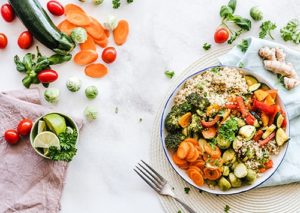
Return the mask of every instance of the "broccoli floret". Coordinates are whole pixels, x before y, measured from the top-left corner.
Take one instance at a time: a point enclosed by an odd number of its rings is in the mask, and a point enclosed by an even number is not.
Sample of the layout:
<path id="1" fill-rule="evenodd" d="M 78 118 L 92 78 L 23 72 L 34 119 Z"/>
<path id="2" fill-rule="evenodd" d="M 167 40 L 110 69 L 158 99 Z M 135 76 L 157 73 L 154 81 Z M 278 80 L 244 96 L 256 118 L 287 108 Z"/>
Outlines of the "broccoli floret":
<path id="1" fill-rule="evenodd" d="M 171 111 L 167 116 L 165 120 L 165 127 L 168 132 L 174 132 L 180 129 L 181 128 L 178 122 L 179 118 L 180 117 L 175 114 L 175 113 Z"/>
<path id="2" fill-rule="evenodd" d="M 191 111 L 192 109 L 192 105 L 190 103 L 186 102 L 183 103 L 178 105 L 173 106 L 171 110 L 171 113 L 173 113 L 178 116 L 184 115 L 186 113 Z"/>
<path id="3" fill-rule="evenodd" d="M 191 104 L 194 107 L 201 110 L 205 110 L 210 104 L 208 99 L 204 97 L 202 97 L 198 94 L 196 93 L 192 93 L 186 97 L 187 103 Z"/>
<path id="4" fill-rule="evenodd" d="M 199 116 L 195 114 L 192 115 L 192 120 L 190 125 L 189 126 L 189 130 L 190 130 L 194 133 L 199 133 L 202 129 L 201 120 Z"/>
<path id="5" fill-rule="evenodd" d="M 165 139 L 165 142 L 166 146 L 168 149 L 177 150 L 179 145 L 186 137 L 182 133 L 178 132 L 173 134 L 168 134 Z"/>

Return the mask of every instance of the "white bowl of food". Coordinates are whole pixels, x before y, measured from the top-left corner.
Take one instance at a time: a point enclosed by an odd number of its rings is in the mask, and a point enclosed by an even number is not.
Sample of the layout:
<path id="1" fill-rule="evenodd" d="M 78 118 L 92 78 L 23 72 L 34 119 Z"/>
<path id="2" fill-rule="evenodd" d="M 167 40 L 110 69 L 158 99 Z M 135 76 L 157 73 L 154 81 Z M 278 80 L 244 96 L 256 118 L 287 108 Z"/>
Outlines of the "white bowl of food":
<path id="1" fill-rule="evenodd" d="M 270 178 L 282 162 L 287 150 L 289 137 L 289 123 L 285 107 L 276 90 L 260 77 L 243 68 L 223 66 L 216 66 L 204 69 L 184 79 L 175 89 L 166 101 L 161 118 L 160 135 L 163 148 L 166 156 L 173 169 L 188 183 L 201 190 L 216 194 L 234 194 L 247 191 L 260 185 Z"/>

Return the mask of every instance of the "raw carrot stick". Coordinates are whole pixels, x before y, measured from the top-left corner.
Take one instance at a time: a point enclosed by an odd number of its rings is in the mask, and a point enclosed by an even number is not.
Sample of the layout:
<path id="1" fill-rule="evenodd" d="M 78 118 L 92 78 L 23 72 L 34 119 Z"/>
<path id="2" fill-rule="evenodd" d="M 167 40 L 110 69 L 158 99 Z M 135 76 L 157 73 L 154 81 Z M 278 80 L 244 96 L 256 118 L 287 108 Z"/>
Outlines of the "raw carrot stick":
<path id="1" fill-rule="evenodd" d="M 100 78 L 104 76 L 108 73 L 108 68 L 104 65 L 100 63 L 95 63 L 97 64 L 92 64 L 88 65 L 85 69 L 85 74 L 90 77 L 95 78 Z"/>
<path id="2" fill-rule="evenodd" d="M 76 26 L 68 21 L 66 20 L 63 21 L 57 26 L 60 31 L 68 35 L 70 35 L 73 29 L 77 27 Z"/>
<path id="3" fill-rule="evenodd" d="M 104 48 L 106 47 L 108 43 L 108 39 L 105 37 L 104 39 L 100 40 L 98 40 L 94 39 L 94 42 L 101 47 Z"/>
<path id="4" fill-rule="evenodd" d="M 73 24 L 77 26 L 85 26 L 90 25 L 91 21 L 91 19 L 90 18 L 82 8 L 74 4 L 67 4 L 65 7 L 65 11 L 66 19 Z"/>
<path id="5" fill-rule="evenodd" d="M 117 26 L 114 30 L 113 32 L 114 40 L 117 45 L 122 45 L 126 42 L 129 31 L 129 25 L 127 21 L 125 20 L 120 20 Z"/>
<path id="6" fill-rule="evenodd" d="M 96 51 L 92 50 L 81 50 L 81 51 L 77 53 L 74 57 L 74 62 L 79 65 L 86 65 L 92 63 L 97 60 L 98 56 L 98 53 Z"/>
<path id="7" fill-rule="evenodd" d="M 87 39 L 84 43 L 80 44 L 80 49 L 83 50 L 88 50 L 88 49 L 96 51 L 96 45 L 93 38 L 89 35 L 87 35 Z"/>
<path id="8" fill-rule="evenodd" d="M 106 38 L 106 34 L 105 34 L 103 26 L 94 18 L 92 17 L 90 17 L 91 21 L 92 22 L 88 25 L 84 27 L 88 33 L 89 34 L 95 39 L 99 40 L 104 38 L 105 36 Z"/>

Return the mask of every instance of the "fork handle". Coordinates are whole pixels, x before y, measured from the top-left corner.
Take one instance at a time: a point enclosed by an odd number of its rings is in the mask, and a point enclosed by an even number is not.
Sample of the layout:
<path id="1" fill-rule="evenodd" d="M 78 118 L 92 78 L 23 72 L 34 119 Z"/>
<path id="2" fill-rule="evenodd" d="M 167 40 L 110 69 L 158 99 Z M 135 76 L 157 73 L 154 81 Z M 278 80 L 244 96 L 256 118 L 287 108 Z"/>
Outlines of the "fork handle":
<path id="1" fill-rule="evenodd" d="M 179 199 L 175 197 L 173 198 L 178 202 L 190 213 L 198 213 L 195 211 L 190 207 L 182 201 Z"/>

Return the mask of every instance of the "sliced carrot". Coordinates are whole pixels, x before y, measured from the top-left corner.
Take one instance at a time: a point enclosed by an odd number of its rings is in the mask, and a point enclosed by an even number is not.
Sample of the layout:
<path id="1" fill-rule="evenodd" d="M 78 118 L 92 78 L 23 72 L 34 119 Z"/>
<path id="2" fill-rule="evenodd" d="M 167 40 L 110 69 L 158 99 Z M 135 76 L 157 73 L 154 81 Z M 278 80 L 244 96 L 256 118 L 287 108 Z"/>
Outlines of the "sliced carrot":
<path id="1" fill-rule="evenodd" d="M 179 166 L 183 166 L 183 165 L 187 164 L 187 161 L 179 158 L 178 157 L 176 153 L 174 153 L 172 157 L 174 163 Z"/>
<path id="2" fill-rule="evenodd" d="M 198 170 L 194 169 L 189 169 L 187 172 L 189 177 L 193 180 L 196 185 L 201 186 L 204 184 L 204 179 L 200 172 Z"/>
<path id="3" fill-rule="evenodd" d="M 126 42 L 129 31 L 129 25 L 127 21 L 125 20 L 120 20 L 117 26 L 114 30 L 113 32 L 114 40 L 117 45 L 122 45 Z"/>
<path id="4" fill-rule="evenodd" d="M 103 38 L 105 39 L 99 40 L 94 39 L 95 43 L 101 47 L 104 48 L 107 46 L 108 42 L 108 41 L 107 37 Z"/>
<path id="5" fill-rule="evenodd" d="M 100 78 L 105 76 L 108 72 L 108 68 L 104 65 L 100 63 L 94 63 L 96 64 L 91 64 L 86 67 L 85 70 L 85 74 L 90 77 L 95 78 Z"/>
<path id="6" fill-rule="evenodd" d="M 190 147 L 189 143 L 183 142 L 181 142 L 178 148 L 177 152 L 177 156 L 181 159 L 185 159 L 188 154 L 190 150 L 191 145 Z"/>
<path id="7" fill-rule="evenodd" d="M 220 158 L 221 156 L 221 152 L 218 146 L 216 146 L 212 147 L 209 143 L 206 143 L 204 147 L 205 150 L 208 154 L 209 155 L 213 158 Z"/>
<path id="8" fill-rule="evenodd" d="M 218 169 L 216 169 L 204 168 L 203 173 L 204 171 L 204 177 L 209 180 L 216 180 L 220 178 L 222 174 L 220 170 Z"/>
<path id="9" fill-rule="evenodd" d="M 102 39 L 107 36 L 106 35 L 103 27 L 95 18 L 91 17 L 90 16 L 91 22 L 88 26 L 86 26 L 84 27 L 88 33 L 89 34 L 95 39 L 100 40 L 98 39 Z"/>
<path id="10" fill-rule="evenodd" d="M 89 35 L 87 35 L 87 39 L 84 43 L 80 44 L 80 49 L 83 50 L 92 50 L 96 51 L 96 45 L 93 38 Z"/>
<path id="11" fill-rule="evenodd" d="M 264 130 L 259 129 L 261 130 L 258 130 L 255 134 L 253 138 L 254 141 L 258 142 L 261 138 L 264 132 L 262 131 Z"/>
<path id="12" fill-rule="evenodd" d="M 215 137 L 217 133 L 217 129 L 214 127 L 210 127 L 208 128 L 207 128 L 203 130 L 202 129 L 202 134 L 205 139 L 211 139 Z"/>
<path id="13" fill-rule="evenodd" d="M 70 35 L 73 29 L 76 28 L 76 25 L 73 24 L 66 20 L 63 21 L 57 26 L 60 31 L 68 35 Z"/>
<path id="14" fill-rule="evenodd" d="M 201 170 L 204 169 L 205 165 L 205 161 L 201 159 L 200 159 L 196 160 L 196 161 L 191 163 L 192 166 L 195 166 L 201 169 Z"/>
<path id="15" fill-rule="evenodd" d="M 186 128 L 191 122 L 192 114 L 193 113 L 189 112 L 185 114 L 180 117 L 178 122 L 179 124 L 182 128 Z"/>
<path id="16" fill-rule="evenodd" d="M 104 29 L 104 32 L 107 38 L 111 37 L 110 36 L 110 31 L 108 29 Z"/>
<path id="17" fill-rule="evenodd" d="M 187 170 L 189 167 L 189 163 L 188 162 L 183 165 L 181 165 L 178 167 L 184 170 Z"/>
<path id="18" fill-rule="evenodd" d="M 65 11 L 66 19 L 73 24 L 77 26 L 85 26 L 90 25 L 91 21 L 92 21 L 90 18 L 82 8 L 74 4 L 67 4 L 65 7 Z"/>
<path id="19" fill-rule="evenodd" d="M 196 149 L 193 144 L 189 143 L 188 144 L 190 147 L 189 151 L 186 157 L 186 160 L 193 158 L 195 155 L 195 151 Z"/>
<path id="20" fill-rule="evenodd" d="M 193 138 L 187 138 L 183 141 L 188 142 L 189 142 L 196 146 L 200 145 L 199 144 L 197 140 Z"/>
<path id="21" fill-rule="evenodd" d="M 92 63 L 97 60 L 98 56 L 98 53 L 96 51 L 92 50 L 82 50 L 78 52 L 74 57 L 74 62 L 79 65 L 86 65 Z"/>
<path id="22" fill-rule="evenodd" d="M 194 156 L 191 158 L 187 158 L 187 161 L 193 163 L 191 162 L 195 162 L 199 157 L 199 151 L 196 149 L 194 149 Z"/>
<path id="23" fill-rule="evenodd" d="M 198 167 L 191 165 L 189 166 L 189 170 L 192 169 L 193 169 L 201 173 L 202 173 L 201 169 Z"/>

